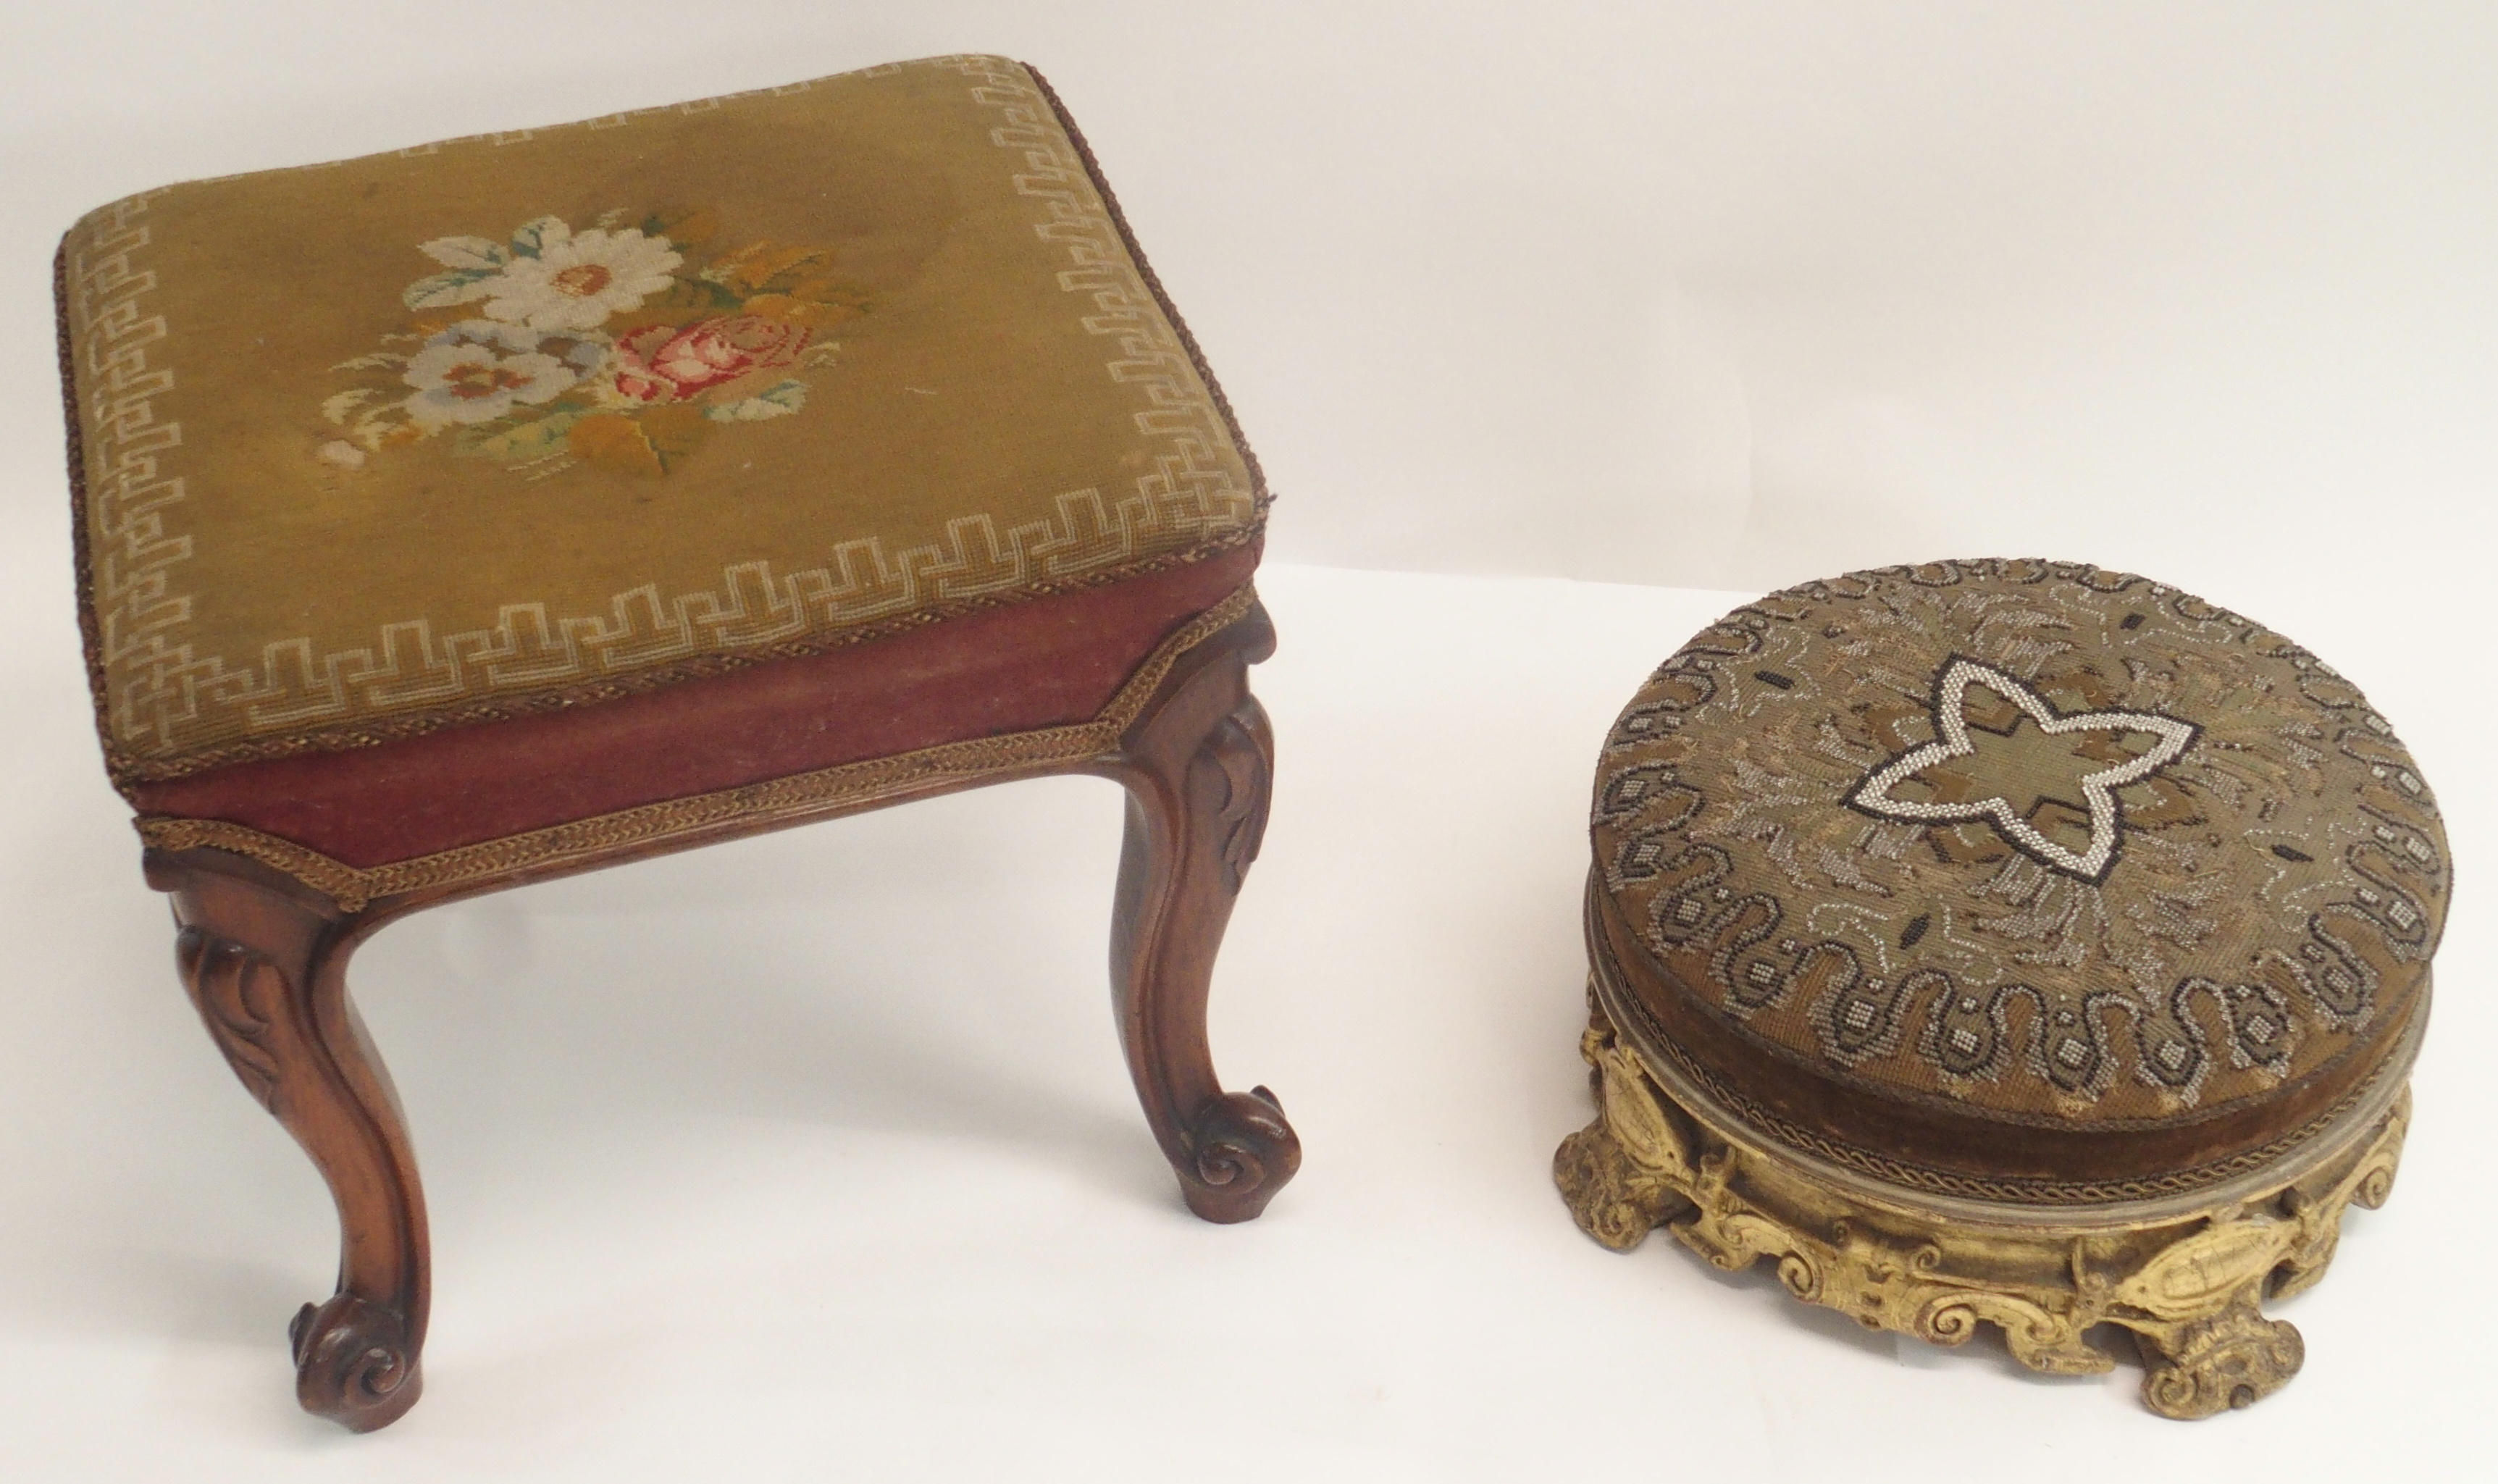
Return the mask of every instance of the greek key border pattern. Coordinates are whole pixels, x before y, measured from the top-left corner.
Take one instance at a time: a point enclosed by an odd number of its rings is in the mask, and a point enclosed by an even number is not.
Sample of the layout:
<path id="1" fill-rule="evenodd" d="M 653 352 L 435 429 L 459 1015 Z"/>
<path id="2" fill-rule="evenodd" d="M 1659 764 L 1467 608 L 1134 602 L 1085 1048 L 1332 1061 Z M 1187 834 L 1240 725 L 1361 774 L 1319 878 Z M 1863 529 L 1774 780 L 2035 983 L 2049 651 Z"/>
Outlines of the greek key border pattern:
<path id="1" fill-rule="evenodd" d="M 1033 76 L 1018 64 L 979 56 L 943 61 L 979 80 L 972 90 L 977 101 L 999 111 L 1004 122 L 990 133 L 995 145 L 1021 154 L 1026 168 L 1014 176 L 1018 194 L 1046 203 L 1047 219 L 1034 227 L 1040 239 L 1065 247 L 1073 266 L 1058 274 L 1061 291 L 1090 300 L 1094 311 L 1081 319 L 1088 334 L 1115 339 L 1119 349 L 1108 370 L 1114 381 L 1140 389 L 1148 406 L 1134 414 L 1137 433 L 1169 448 L 1136 484 L 1143 520 L 1170 519 L 1179 530 L 1211 534 L 1251 517 L 1253 495 L 1238 488 L 1222 454 L 1232 441 L 1228 422 L 1182 334 L 1138 265 L 1103 192 L 1097 189 L 1083 150 Z"/>
<path id="2" fill-rule="evenodd" d="M 137 256 L 151 241 L 144 214 L 155 196 L 143 193 L 89 213 L 64 242 L 57 283 L 63 326 L 63 367 L 72 411 L 73 479 L 92 685 L 107 716 L 114 707 L 110 677 L 121 669 L 157 670 L 189 651 L 171 642 L 166 631 L 190 620 L 191 599 L 173 591 L 173 569 L 192 555 L 192 537 L 168 529 L 167 511 L 186 499 L 184 480 L 167 468 L 166 454 L 182 443 L 180 424 L 159 416 L 154 403 L 176 380 L 157 349 L 169 335 L 167 321 L 144 301 L 159 285 Z M 116 750 L 115 728 L 100 715 L 109 759 Z"/>
<path id="3" fill-rule="evenodd" d="M 575 861 L 588 862 L 634 846 L 913 791 L 941 780 L 959 780 L 1077 761 L 1112 751 L 1184 653 L 1246 616 L 1257 602 L 1253 585 L 1246 584 L 1169 636 L 1132 674 L 1094 719 L 1075 725 L 950 743 L 684 798 L 668 800 L 369 868 L 357 868 L 292 841 L 230 822 L 155 816 L 141 816 L 133 823 L 144 846 L 168 852 L 207 847 L 230 851 L 273 867 L 333 898 L 344 912 L 357 912 L 378 897 L 467 884 Z"/>
<path id="4" fill-rule="evenodd" d="M 175 571 L 194 548 L 169 518 L 186 492 L 164 456 L 182 442 L 179 424 L 158 417 L 152 400 L 176 382 L 158 350 L 168 326 L 142 302 L 158 282 L 138 255 L 148 245 L 147 207 L 177 186 L 128 198 L 88 215 L 65 244 L 63 314 L 75 332 L 84 468 L 72 470 L 92 514 L 94 654 L 108 763 L 117 782 L 176 778 L 251 758 L 368 745 L 465 723 L 601 698 L 749 662 L 817 651 L 963 612 L 1088 586 L 1245 546 L 1256 538 L 1264 492 L 1240 483 L 1223 453 L 1242 448 L 1198 359 L 1127 252 L 1112 212 L 1031 74 L 1008 59 L 959 55 L 872 68 L 844 78 L 941 66 L 970 79 L 973 98 L 1001 115 L 991 142 L 1016 158 L 1015 190 L 1045 207 L 1035 233 L 1068 253 L 1059 287 L 1089 302 L 1083 328 L 1115 341 L 1107 374 L 1141 397 L 1137 432 L 1163 448 L 1124 497 L 1090 488 L 1059 494 L 1053 515 L 1002 530 L 985 514 L 949 521 L 944 540 L 890 552 L 878 536 L 839 543 L 826 564 L 785 572 L 761 561 L 727 565 L 720 588 L 666 596 L 654 583 L 613 597 L 607 614 L 553 614 L 544 602 L 502 604 L 492 627 L 439 634 L 426 619 L 384 625 L 376 644 L 321 654 L 308 636 L 268 644 L 254 662 L 203 655 L 177 636 L 195 599 L 176 590 Z M 560 126 L 596 129 L 808 90 L 805 82 Z M 455 139 L 398 152 L 415 156 L 458 145 L 501 146 L 549 129 Z"/>

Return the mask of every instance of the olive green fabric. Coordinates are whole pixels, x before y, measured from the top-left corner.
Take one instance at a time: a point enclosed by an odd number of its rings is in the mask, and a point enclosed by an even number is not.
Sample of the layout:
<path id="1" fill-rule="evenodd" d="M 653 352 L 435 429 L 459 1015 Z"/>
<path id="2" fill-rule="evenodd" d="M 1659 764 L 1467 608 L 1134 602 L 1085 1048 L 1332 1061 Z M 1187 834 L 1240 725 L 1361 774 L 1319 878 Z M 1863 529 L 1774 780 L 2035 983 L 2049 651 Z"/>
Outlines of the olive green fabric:
<path id="1" fill-rule="evenodd" d="M 2393 731 L 2349 682 L 2281 635 L 2165 585 L 2073 564 L 1985 560 L 1862 572 L 1777 592 L 1726 616 L 1660 666 L 1617 721 L 1597 774 L 1593 830 L 1597 884 L 1646 960 L 1640 983 L 1805 1078 L 2005 1122 L 2107 1130 L 2205 1119 L 2381 1058 L 2422 997 L 2450 889 L 2444 833 L 2434 798 Z"/>
<path id="2" fill-rule="evenodd" d="M 318 746 L 353 746 L 565 695 L 601 694 L 1187 560 L 1254 538 L 1262 505 L 1252 465 L 1041 87 L 1015 62 L 960 56 L 892 66 L 746 95 L 153 191 L 91 212 L 63 243 L 64 355 L 75 400 L 90 627 L 109 756 L 125 781 Z"/>

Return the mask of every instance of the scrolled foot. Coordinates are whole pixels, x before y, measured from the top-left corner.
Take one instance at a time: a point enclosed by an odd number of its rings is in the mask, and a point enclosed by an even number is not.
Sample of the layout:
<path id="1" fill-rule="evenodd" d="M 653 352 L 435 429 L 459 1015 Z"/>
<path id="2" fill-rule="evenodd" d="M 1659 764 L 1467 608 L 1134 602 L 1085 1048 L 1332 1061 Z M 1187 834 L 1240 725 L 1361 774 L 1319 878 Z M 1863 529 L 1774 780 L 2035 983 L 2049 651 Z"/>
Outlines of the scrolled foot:
<path id="1" fill-rule="evenodd" d="M 1651 1231 L 1692 1205 L 1676 1187 L 1633 1160 L 1602 1119 L 1567 1137 L 1555 1152 L 1553 1176 L 1576 1222 L 1594 1241 L 1615 1251 L 1628 1251 L 1640 1245 Z"/>
<path id="2" fill-rule="evenodd" d="M 307 1303 L 290 1325 L 300 1404 L 307 1411 L 361 1433 L 382 1428 L 404 1414 L 418 1400 L 423 1386 L 418 1360 L 407 1348 L 405 1320 L 391 1308 L 343 1292 L 317 1307 Z"/>
<path id="3" fill-rule="evenodd" d="M 2145 1403 L 2157 1413 L 2179 1421 L 2211 1417 L 2224 1409 L 2243 1408 L 2285 1385 L 2303 1365 L 2304 1343 L 2294 1325 L 2267 1319 L 2248 1308 L 2234 1309 L 2215 1319 L 2188 1326 L 2166 1340 L 2144 1339 L 2150 1370 L 2141 1388 Z"/>
<path id="4" fill-rule="evenodd" d="M 353 1430 L 368 1431 L 393 1422 L 416 1403 L 429 1291 L 425 1209 L 402 1117 L 387 1075 L 346 993 L 347 957 L 382 919 L 343 912 L 330 899 L 256 860 L 205 847 L 146 854 L 147 882 L 172 895 L 176 926 L 176 967 L 207 1028 L 251 1094 L 302 1144 L 332 1191 L 340 1224 L 339 1293 L 299 1312 L 289 1329 L 302 1406 Z"/>
<path id="5" fill-rule="evenodd" d="M 1297 1170 L 1301 1156 L 1299 1141 L 1272 1093 L 1263 1085 L 1246 1094 L 1226 1092 L 1205 1105 L 1190 1124 L 1187 1139 L 1192 1158 L 1177 1169 L 1187 1206 L 1200 1217 L 1217 1223 L 1237 1223 L 1255 1218 Z"/>

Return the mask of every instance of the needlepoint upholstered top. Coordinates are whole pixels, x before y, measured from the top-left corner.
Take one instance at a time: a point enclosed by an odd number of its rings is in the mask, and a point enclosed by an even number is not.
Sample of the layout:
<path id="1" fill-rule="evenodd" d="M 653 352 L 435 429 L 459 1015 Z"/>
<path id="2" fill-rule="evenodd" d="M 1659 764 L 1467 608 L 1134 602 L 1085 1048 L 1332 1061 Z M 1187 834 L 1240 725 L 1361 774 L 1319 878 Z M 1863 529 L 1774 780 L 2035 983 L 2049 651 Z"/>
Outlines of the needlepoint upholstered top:
<path id="1" fill-rule="evenodd" d="M 146 192 L 90 213 L 64 242 L 61 282 L 94 682 L 112 774 L 128 790 L 238 762 L 367 747 L 478 720 L 530 715 L 1213 559 L 1257 541 L 1264 503 L 1256 473 L 1190 343 L 1140 267 L 1081 149 L 1034 79 L 1015 63 L 974 56 L 893 66 L 762 92 Z"/>
<path id="2" fill-rule="evenodd" d="M 2176 590 L 2133 576 L 2055 564 L 2005 561 L 1859 573 L 1769 596 L 1706 629 L 1657 670 L 1616 726 L 1598 780 L 1594 829 L 1602 945 L 1646 968 L 1629 978 L 1681 1045 L 1814 1143 L 1874 1158 L 1913 1182 L 2057 1202 L 2151 1194 L 2219 1178 L 2349 1098 L 2418 1012 L 2448 894 L 2445 843 L 2433 797 L 2386 722 L 2334 671 L 2282 636 Z"/>

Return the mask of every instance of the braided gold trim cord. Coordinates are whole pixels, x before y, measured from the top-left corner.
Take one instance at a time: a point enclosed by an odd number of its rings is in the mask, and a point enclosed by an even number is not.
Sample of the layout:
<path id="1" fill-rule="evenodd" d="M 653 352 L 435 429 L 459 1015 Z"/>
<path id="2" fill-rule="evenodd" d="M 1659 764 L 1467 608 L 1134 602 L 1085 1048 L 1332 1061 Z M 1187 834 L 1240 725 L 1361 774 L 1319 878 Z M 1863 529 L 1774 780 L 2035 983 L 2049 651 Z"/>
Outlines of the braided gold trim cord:
<path id="1" fill-rule="evenodd" d="M 2259 1146 L 2185 1170 L 2133 1179 L 2064 1180 L 1974 1176 L 1910 1163 L 1856 1145 L 1830 1138 L 1784 1117 L 1734 1086 L 1690 1054 L 1627 985 L 1621 967 L 1595 918 L 1592 889 L 1587 905 L 1592 976 L 1602 1004 L 1636 1050 L 1651 1058 L 1660 1049 L 1673 1068 L 1753 1135 L 1774 1145 L 1812 1156 L 1878 1180 L 1936 1195 L 1989 1202 L 2051 1208 L 2134 1202 L 2188 1195 L 2274 1164 L 2330 1128 L 2377 1091 L 2397 1067 L 2408 1076 L 2409 1055 L 2390 1053 L 2341 1098 L 2304 1123 Z"/>
<path id="2" fill-rule="evenodd" d="M 689 834 L 742 821 L 778 816 L 847 801 L 903 792 L 930 779 L 1001 773 L 1095 757 L 1115 747 L 1183 654 L 1246 615 L 1256 602 L 1254 585 L 1246 584 L 1167 638 L 1129 677 L 1101 712 L 1086 723 L 945 744 L 707 793 L 655 803 L 369 868 L 354 867 L 300 844 L 231 822 L 144 815 L 133 822 L 144 846 L 166 852 L 215 847 L 275 868 L 333 898 L 344 912 L 359 912 L 374 898 L 473 882 L 612 854 L 620 849 Z"/>

